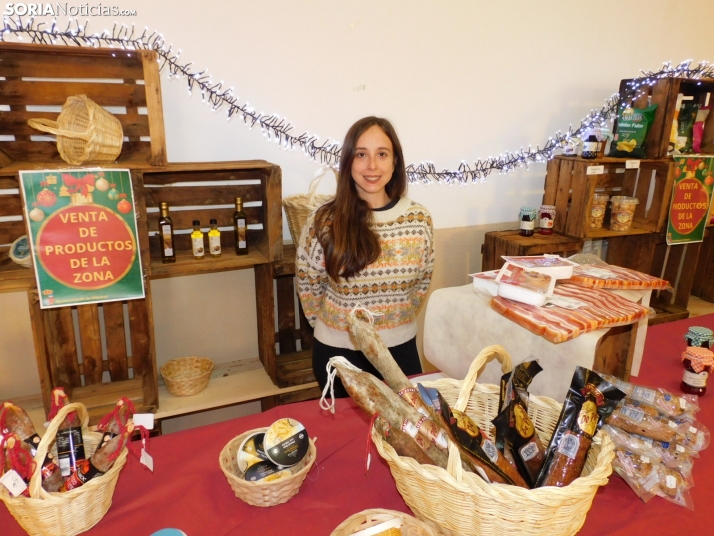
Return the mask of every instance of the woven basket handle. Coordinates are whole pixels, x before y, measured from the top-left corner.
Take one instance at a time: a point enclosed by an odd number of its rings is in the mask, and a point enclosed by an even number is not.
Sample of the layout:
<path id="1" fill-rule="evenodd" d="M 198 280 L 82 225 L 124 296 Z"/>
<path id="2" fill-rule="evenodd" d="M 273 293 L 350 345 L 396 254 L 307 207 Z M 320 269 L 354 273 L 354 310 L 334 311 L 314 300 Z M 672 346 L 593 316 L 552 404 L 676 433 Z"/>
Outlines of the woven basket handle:
<path id="1" fill-rule="evenodd" d="M 42 464 L 57 434 L 59 427 L 64 420 L 71 412 L 76 411 L 79 415 L 82 429 L 86 429 L 89 417 L 86 407 L 80 403 L 71 403 L 62 407 L 50 423 L 40 442 L 34 459 L 35 465 L 34 471 L 30 483 L 30 496 L 34 499 L 40 499 L 40 493 L 42 482 L 41 472 Z"/>
<path id="2" fill-rule="evenodd" d="M 308 195 L 307 206 L 313 206 L 317 188 L 319 185 L 321 179 L 326 175 L 329 170 L 332 170 L 335 176 L 336 183 L 337 181 L 337 174 L 334 168 L 330 166 L 326 165 L 322 165 L 315 173 L 313 178 L 309 186 Z"/>
<path id="3" fill-rule="evenodd" d="M 64 130 L 58 128 L 58 123 L 52 120 L 41 118 L 34 118 L 29 120 L 28 121 L 28 125 L 40 131 L 62 136 L 67 138 L 78 139 L 89 141 L 92 136 L 89 134 Z"/>
<path id="4" fill-rule="evenodd" d="M 479 353 L 470 366 L 469 370 L 461 385 L 458 399 L 453 407 L 461 412 L 465 411 L 479 372 L 482 366 L 488 361 L 490 357 L 495 355 L 501 362 L 502 370 L 505 374 L 513 369 L 511 359 L 505 348 L 499 345 L 492 345 L 485 348 Z"/>

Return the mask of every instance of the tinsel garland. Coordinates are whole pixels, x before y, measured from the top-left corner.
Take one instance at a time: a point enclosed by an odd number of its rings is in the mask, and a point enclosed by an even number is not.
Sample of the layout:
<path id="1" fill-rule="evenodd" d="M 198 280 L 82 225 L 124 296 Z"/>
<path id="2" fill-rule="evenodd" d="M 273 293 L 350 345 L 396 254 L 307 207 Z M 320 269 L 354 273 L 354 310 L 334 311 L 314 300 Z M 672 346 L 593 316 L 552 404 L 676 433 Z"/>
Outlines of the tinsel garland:
<path id="1" fill-rule="evenodd" d="M 328 139 L 320 144 L 318 137 L 307 133 L 293 135 L 293 124 L 276 114 L 258 113 L 246 104 L 240 104 L 232 88 L 224 89 L 223 82 L 214 83 L 206 70 L 195 71 L 190 63 L 179 64 L 180 51 L 175 52 L 172 46 L 166 47 L 163 36 L 156 32 L 148 33 L 148 28 L 136 36 L 134 27 L 114 25 L 111 32 L 88 34 L 86 22 L 83 26 L 76 20 L 70 21 L 64 30 L 58 28 L 55 20 L 48 26 L 31 18 L 25 22 L 19 17 L 15 20 L 5 16 L 0 41 L 4 41 L 6 33 L 20 38 L 27 35 L 32 43 L 75 46 L 106 47 L 133 50 L 155 50 L 159 56 L 160 70 L 168 69 L 170 77 L 182 77 L 187 81 L 189 93 L 198 88 L 203 99 L 214 111 L 225 107 L 228 118 L 239 116 L 249 128 L 259 125 L 265 137 L 286 149 L 300 148 L 307 157 L 322 164 L 333 166 L 338 165 L 341 151 L 339 142 Z M 578 128 L 569 127 L 567 132 L 558 131 L 541 147 L 522 149 L 470 163 L 462 162 L 456 171 L 445 169 L 438 171 L 432 162 L 413 163 L 406 166 L 409 182 L 429 184 L 433 181 L 449 184 L 465 184 L 469 182 L 482 182 L 493 172 L 506 173 L 533 163 L 542 163 L 552 158 L 556 150 L 564 147 L 596 125 L 604 125 L 606 121 L 616 116 L 621 95 L 613 94 L 599 110 L 593 110 L 582 119 Z M 676 77 L 702 79 L 714 79 L 714 68 L 707 60 L 693 65 L 691 59 L 674 66 L 668 61 L 657 71 L 643 71 L 641 76 L 634 78 L 622 99 L 623 103 L 631 101 L 645 85 L 653 85 L 659 79 Z"/>

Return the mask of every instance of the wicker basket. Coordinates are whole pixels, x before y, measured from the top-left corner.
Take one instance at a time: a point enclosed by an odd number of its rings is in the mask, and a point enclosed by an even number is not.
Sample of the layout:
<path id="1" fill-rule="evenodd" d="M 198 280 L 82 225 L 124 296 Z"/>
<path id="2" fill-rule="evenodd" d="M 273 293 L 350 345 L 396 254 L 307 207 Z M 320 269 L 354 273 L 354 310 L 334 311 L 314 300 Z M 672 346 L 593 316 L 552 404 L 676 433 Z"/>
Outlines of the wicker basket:
<path id="1" fill-rule="evenodd" d="M 190 356 L 170 360 L 163 365 L 160 370 L 168 391 L 175 396 L 187 396 L 194 395 L 202 391 L 207 385 L 214 367 L 213 363 L 210 359 L 203 357 Z"/>
<path id="2" fill-rule="evenodd" d="M 427 524 L 407 514 L 397 511 L 382 509 L 368 509 L 350 516 L 337 527 L 333 531 L 329 536 L 349 536 L 355 533 L 396 518 L 400 518 L 402 522 L 401 531 L 402 536 L 434 536 L 437 534 Z"/>
<path id="3" fill-rule="evenodd" d="M 124 449 L 108 472 L 101 476 L 93 479 L 80 487 L 64 493 L 49 493 L 41 487 L 41 465 L 48 451 L 55 443 L 54 439 L 61 423 L 69 413 L 76 410 L 80 418 L 86 456 L 91 456 L 101 442 L 103 434 L 99 432 L 89 432 L 87 426 L 89 417 L 84 404 L 72 403 L 63 407 L 52 421 L 41 440 L 34 460 L 35 469 L 29 485 L 30 497 L 12 497 L 4 486 L 0 486 L 0 498 L 21 526 L 32 536 L 71 536 L 84 532 L 99 522 L 109 509 L 119 474 L 126 462 L 128 449 Z"/>
<path id="4" fill-rule="evenodd" d="M 56 121 L 41 118 L 27 120 L 31 128 L 57 135 L 57 148 L 62 159 L 70 165 L 79 165 L 89 162 L 114 162 L 121 152 L 123 141 L 123 133 L 121 124 L 119 120 L 85 95 L 69 96 Z"/>
<path id="5" fill-rule="evenodd" d="M 299 239 L 306 222 L 308 216 L 318 207 L 331 200 L 334 196 L 322 194 L 316 194 L 316 190 L 322 177 L 331 169 L 335 172 L 334 168 L 326 166 L 322 166 L 315 174 L 310 184 L 308 194 L 299 194 L 288 196 L 282 199 L 282 204 L 285 211 L 286 217 L 293 242 L 297 248 Z"/>
<path id="6" fill-rule="evenodd" d="M 304 458 L 296 465 L 291 467 L 292 475 L 270 482 L 259 481 L 255 482 L 245 480 L 237 464 L 237 454 L 241 444 L 250 435 L 261 432 L 265 432 L 268 428 L 260 428 L 247 431 L 231 440 L 222 450 L 219 457 L 219 464 L 229 484 L 237 497 L 250 505 L 264 507 L 272 506 L 284 503 L 296 495 L 316 459 L 316 448 L 312 439 L 309 440 L 309 448 Z"/>
<path id="7" fill-rule="evenodd" d="M 532 490 L 501 484 L 489 484 L 473 473 L 463 472 L 459 459 L 458 447 L 450 445 L 448 471 L 438 467 L 419 464 L 411 458 L 399 457 L 391 446 L 382 440 L 381 435 L 373 428 L 372 438 L 381 456 L 388 462 L 399 491 L 407 504 L 418 518 L 436 528 L 438 533 L 449 535 L 475 535 L 480 534 L 499 535 L 558 536 L 575 534 L 582 526 L 598 487 L 607 483 L 614 454 L 614 445 L 607 434 L 598 433 L 589 452 L 582 476 L 566 487 L 561 488 L 548 486 Z M 488 346 L 477 356 L 464 380 L 441 379 L 423 384 L 438 389 L 450 405 L 471 415 L 480 427 L 493 436 L 493 427 L 490 421 L 496 416 L 499 402 L 499 387 L 495 385 L 480 385 L 475 383 L 479 369 L 494 355 L 501 360 L 504 373 L 512 369 L 511 358 L 502 346 Z M 556 425 L 562 405 L 547 397 L 530 396 L 529 414 L 544 445 L 548 444 Z"/>

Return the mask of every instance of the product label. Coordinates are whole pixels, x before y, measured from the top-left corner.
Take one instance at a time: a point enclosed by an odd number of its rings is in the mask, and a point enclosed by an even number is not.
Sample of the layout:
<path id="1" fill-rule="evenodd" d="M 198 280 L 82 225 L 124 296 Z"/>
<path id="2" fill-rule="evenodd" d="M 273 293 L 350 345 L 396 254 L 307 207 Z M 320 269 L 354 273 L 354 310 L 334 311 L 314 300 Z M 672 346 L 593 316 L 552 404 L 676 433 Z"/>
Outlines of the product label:
<path id="1" fill-rule="evenodd" d="M 236 226 L 236 238 L 237 244 L 239 248 L 247 248 L 247 231 L 246 220 L 240 218 L 236 223 L 235 228 Z"/>
<path id="2" fill-rule="evenodd" d="M 211 255 L 221 255 L 221 246 L 220 235 L 212 236 L 209 233 L 209 246 Z"/>
<path id="3" fill-rule="evenodd" d="M 17 497 L 27 490 L 27 485 L 17 472 L 13 469 L 9 469 L 0 479 L 0 483 L 5 486 L 13 497 Z"/>
<path id="4" fill-rule="evenodd" d="M 558 447 L 558 452 L 566 456 L 571 459 L 575 459 L 580 446 L 580 439 L 577 435 L 570 433 L 566 433 L 562 438 Z"/>
<path id="5" fill-rule="evenodd" d="M 194 256 L 199 257 L 204 257 L 204 250 L 203 237 L 201 236 L 199 237 L 192 237 L 192 251 Z"/>
<path id="6" fill-rule="evenodd" d="M 520 229 L 525 230 L 534 230 L 535 228 L 535 223 L 532 221 L 523 221 L 523 219 L 520 223 Z"/>
<path id="7" fill-rule="evenodd" d="M 685 399 L 680 397 L 679 400 L 680 407 L 682 410 L 686 410 L 687 406 L 687 403 Z"/>
<path id="8" fill-rule="evenodd" d="M 604 207 L 600 206 L 593 206 L 591 212 L 592 217 L 597 218 L 603 217 L 604 213 Z"/>
<path id="9" fill-rule="evenodd" d="M 498 451 L 494 443 L 487 439 L 485 439 L 482 445 L 483 450 L 491 461 L 496 464 L 498 460 Z"/>
<path id="10" fill-rule="evenodd" d="M 523 461 L 528 461 L 535 457 L 538 453 L 538 449 L 537 445 L 534 440 L 524 445 L 520 450 L 520 454 Z"/>
<path id="11" fill-rule="evenodd" d="M 686 452 L 684 447 L 680 445 L 676 445 L 676 451 L 682 453 Z"/>
<path id="12" fill-rule="evenodd" d="M 706 386 L 708 376 L 708 372 L 705 370 L 699 373 L 696 373 L 685 370 L 684 372 L 683 379 L 684 383 L 693 387 L 701 388 Z"/>
<path id="13" fill-rule="evenodd" d="M 551 218 L 541 218 L 540 221 L 540 228 L 548 229 L 552 229 L 554 224 L 554 220 Z"/>
<path id="14" fill-rule="evenodd" d="M 272 424 L 265 433 L 263 444 L 266 455 L 275 464 L 286 467 L 293 466 L 302 460 L 307 453 L 309 448 L 309 441 L 307 432 L 302 424 L 292 419 L 287 418 L 283 418 Z"/>
<path id="15" fill-rule="evenodd" d="M 60 491 L 68 491 L 81 486 L 93 478 L 104 474 L 91 464 L 89 460 L 83 460 L 77 465 L 77 469 L 73 471 L 69 478 L 66 479 Z"/>
<path id="16" fill-rule="evenodd" d="M 634 388 L 632 396 L 634 399 L 651 405 L 654 404 L 656 393 L 654 390 L 638 386 Z"/>
<path id="17" fill-rule="evenodd" d="M 671 475 L 667 475 L 666 478 L 666 484 L 668 488 L 673 489 L 676 487 L 676 479 L 675 477 Z"/>
<path id="18" fill-rule="evenodd" d="M 628 211 L 618 211 L 612 213 L 613 222 L 614 221 L 618 223 L 623 224 L 631 222 L 633 217 L 633 213 Z"/>
<path id="19" fill-rule="evenodd" d="M 418 431 L 418 428 L 412 423 L 409 420 L 405 419 L 404 420 L 402 424 L 402 431 L 406 433 L 411 437 L 413 438 L 417 435 Z"/>
<path id="20" fill-rule="evenodd" d="M 173 256 L 173 239 L 170 225 L 163 225 L 161 228 L 162 241 L 164 254 L 166 256 Z"/>
<path id="21" fill-rule="evenodd" d="M 589 266 L 581 265 L 578 269 L 579 273 L 582 274 L 587 275 L 601 279 L 616 279 L 617 275 L 613 272 L 607 269 L 593 266 Z"/>
<path id="22" fill-rule="evenodd" d="M 639 424 L 643 419 L 645 415 L 643 411 L 633 408 L 627 407 L 619 408 L 620 413 L 626 417 Z"/>
<path id="23" fill-rule="evenodd" d="M 640 161 L 638 160 L 626 160 L 625 164 L 625 168 L 628 169 L 639 169 L 640 165 Z"/>
<path id="24" fill-rule="evenodd" d="M 603 174 L 604 172 L 604 167 L 603 165 L 599 165 L 597 166 L 588 166 L 586 172 L 587 175 L 592 175 Z M 595 152 L 596 148 L 592 150 Z M 585 153 L 585 147 L 584 149 L 583 153 L 584 151 Z"/>
<path id="25" fill-rule="evenodd" d="M 651 490 L 659 483 L 659 476 L 656 468 L 653 468 L 651 472 L 641 483 L 644 489 L 649 492 Z"/>
<path id="26" fill-rule="evenodd" d="M 58 456 L 58 462 L 62 476 L 67 477 L 76 469 L 77 465 L 80 461 L 85 459 L 85 454 L 82 435 L 81 428 L 77 427 L 63 429 L 58 431 L 56 438 L 56 444 Z"/>
<path id="27" fill-rule="evenodd" d="M 590 142 L 585 141 L 583 144 L 582 152 L 584 153 L 591 152 L 597 152 L 598 146 L 598 142 Z"/>

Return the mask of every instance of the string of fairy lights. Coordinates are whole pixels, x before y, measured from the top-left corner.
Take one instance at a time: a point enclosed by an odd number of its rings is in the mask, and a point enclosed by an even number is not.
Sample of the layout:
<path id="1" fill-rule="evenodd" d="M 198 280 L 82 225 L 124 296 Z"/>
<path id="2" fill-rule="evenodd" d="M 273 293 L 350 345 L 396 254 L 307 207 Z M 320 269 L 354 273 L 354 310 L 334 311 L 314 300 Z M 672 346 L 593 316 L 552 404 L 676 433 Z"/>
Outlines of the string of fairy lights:
<path id="1" fill-rule="evenodd" d="M 189 63 L 180 63 L 181 51 L 167 45 L 162 34 L 145 29 L 139 35 L 134 27 L 114 25 L 111 31 L 106 30 L 101 33 L 89 33 L 86 21 L 83 25 L 76 19 L 71 19 L 62 30 L 55 21 L 49 24 L 31 18 L 24 21 L 21 17 L 15 19 L 5 16 L 0 34 L 0 41 L 5 41 L 5 35 L 11 35 L 22 41 L 27 37 L 31 43 L 68 46 L 117 48 L 127 50 L 153 50 L 157 52 L 161 70 L 167 70 L 169 78 L 182 78 L 186 81 L 189 93 L 199 91 L 203 100 L 213 111 L 224 109 L 228 119 L 239 116 L 250 130 L 258 125 L 266 139 L 288 150 L 300 149 L 311 160 L 327 166 L 338 166 L 341 149 L 338 141 L 329 139 L 321 142 L 318 136 L 307 133 L 296 134 L 292 123 L 277 114 L 258 113 L 247 103 L 240 102 L 232 87 L 226 88 L 224 82 L 214 82 L 206 70 L 197 70 Z M 437 169 L 432 162 L 411 163 L 407 167 L 409 182 L 428 184 L 435 182 L 445 184 L 464 184 L 484 181 L 492 173 L 504 174 L 530 164 L 546 162 L 554 156 L 556 150 L 562 149 L 595 127 L 602 126 L 616 117 L 619 104 L 624 106 L 631 102 L 649 86 L 664 78 L 714 79 L 714 66 L 705 61 L 694 64 L 691 59 L 676 65 L 666 62 L 658 71 L 642 71 L 641 76 L 632 79 L 622 95 L 616 93 L 607 99 L 600 109 L 594 109 L 581 120 L 577 128 L 570 126 L 566 132 L 558 131 L 541 146 L 531 147 L 468 163 L 464 160 L 456 170 Z"/>

